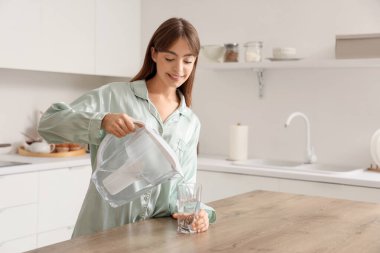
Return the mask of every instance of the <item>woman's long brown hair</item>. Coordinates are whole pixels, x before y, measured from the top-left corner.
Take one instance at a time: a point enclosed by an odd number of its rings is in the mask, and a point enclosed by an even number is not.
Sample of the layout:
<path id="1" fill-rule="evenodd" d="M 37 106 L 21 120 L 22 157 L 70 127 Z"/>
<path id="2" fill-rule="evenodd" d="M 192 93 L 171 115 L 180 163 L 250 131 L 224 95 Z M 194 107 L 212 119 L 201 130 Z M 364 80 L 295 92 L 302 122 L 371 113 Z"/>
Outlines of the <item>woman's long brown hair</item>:
<path id="1" fill-rule="evenodd" d="M 143 66 L 135 77 L 133 77 L 131 81 L 140 80 L 148 80 L 154 77 L 157 71 L 156 64 L 152 59 L 151 52 L 151 48 L 153 48 L 159 52 L 168 50 L 180 37 L 186 40 L 192 53 L 196 58 L 192 72 L 187 80 L 178 88 L 184 96 L 186 101 L 186 105 L 190 108 L 192 100 L 192 90 L 200 47 L 200 43 L 197 31 L 187 20 L 180 18 L 170 18 L 160 25 L 153 35 L 147 47 L 144 60 Z"/>

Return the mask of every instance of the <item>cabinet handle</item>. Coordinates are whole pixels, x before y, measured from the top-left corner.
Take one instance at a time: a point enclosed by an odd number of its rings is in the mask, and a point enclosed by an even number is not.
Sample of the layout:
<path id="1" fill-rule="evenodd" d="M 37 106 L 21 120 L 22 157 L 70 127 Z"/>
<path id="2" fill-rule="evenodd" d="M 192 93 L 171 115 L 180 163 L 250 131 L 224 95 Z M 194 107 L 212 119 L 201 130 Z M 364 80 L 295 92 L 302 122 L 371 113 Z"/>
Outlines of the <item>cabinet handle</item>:
<path id="1" fill-rule="evenodd" d="M 22 204 L 17 205 L 9 206 L 1 208 L 0 209 L 0 213 L 4 212 L 5 210 L 18 207 L 25 206 L 29 205 L 36 204 L 36 202 L 32 202 L 28 203 Z"/>

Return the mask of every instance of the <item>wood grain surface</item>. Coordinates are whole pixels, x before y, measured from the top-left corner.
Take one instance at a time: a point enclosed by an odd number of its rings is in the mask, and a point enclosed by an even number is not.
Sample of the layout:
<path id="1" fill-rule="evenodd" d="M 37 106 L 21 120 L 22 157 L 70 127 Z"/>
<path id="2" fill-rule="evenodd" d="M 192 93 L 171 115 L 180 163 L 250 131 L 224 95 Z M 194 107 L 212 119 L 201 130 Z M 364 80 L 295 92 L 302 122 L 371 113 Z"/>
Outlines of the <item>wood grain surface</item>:
<path id="1" fill-rule="evenodd" d="M 85 236 L 31 251 L 43 253 L 78 252 L 90 253 L 97 252 L 107 253 L 126 252 L 174 252 L 178 253 L 193 252 L 240 252 L 319 253 L 380 253 L 380 204 L 289 194 L 261 191 L 256 191 L 209 203 L 217 212 L 217 222 L 211 225 L 208 231 L 204 233 L 191 235 L 180 234 L 176 233 L 176 221 L 170 218 L 153 219 L 120 227 L 89 236 Z"/>

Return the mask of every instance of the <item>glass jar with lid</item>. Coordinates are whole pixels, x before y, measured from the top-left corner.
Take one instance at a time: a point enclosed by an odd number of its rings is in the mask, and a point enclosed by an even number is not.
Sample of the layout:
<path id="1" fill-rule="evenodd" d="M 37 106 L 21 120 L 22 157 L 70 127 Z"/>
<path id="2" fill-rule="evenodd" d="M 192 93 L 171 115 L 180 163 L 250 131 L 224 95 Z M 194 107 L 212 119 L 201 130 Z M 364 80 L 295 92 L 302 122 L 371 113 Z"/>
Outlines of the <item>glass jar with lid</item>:
<path id="1" fill-rule="evenodd" d="M 239 58 L 239 44 L 237 43 L 228 43 L 224 45 L 225 47 L 225 54 L 224 61 L 227 62 L 238 62 Z"/>
<path id="2" fill-rule="evenodd" d="M 260 62 L 262 59 L 262 54 L 263 42 L 261 41 L 251 41 L 253 42 L 248 42 L 244 44 L 245 48 L 245 61 L 248 62 Z"/>

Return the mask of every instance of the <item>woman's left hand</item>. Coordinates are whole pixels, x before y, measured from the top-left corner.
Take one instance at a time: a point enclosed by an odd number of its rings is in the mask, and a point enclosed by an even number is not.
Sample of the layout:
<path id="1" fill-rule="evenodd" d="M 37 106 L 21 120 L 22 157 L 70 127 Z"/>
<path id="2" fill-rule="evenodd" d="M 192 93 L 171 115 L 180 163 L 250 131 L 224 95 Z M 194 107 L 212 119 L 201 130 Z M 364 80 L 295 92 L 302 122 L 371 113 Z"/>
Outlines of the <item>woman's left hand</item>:
<path id="1" fill-rule="evenodd" d="M 200 209 L 200 210 L 197 215 L 195 215 L 192 225 L 194 231 L 195 231 L 198 233 L 204 232 L 208 230 L 209 224 L 209 220 L 207 212 L 203 209 Z M 182 214 L 176 213 L 175 213 L 171 216 L 176 219 Z"/>
<path id="2" fill-rule="evenodd" d="M 203 209 L 200 209 L 200 210 L 196 216 L 195 214 L 194 220 L 192 224 L 194 230 L 198 233 L 207 231 L 209 226 L 209 220 L 207 212 Z"/>

